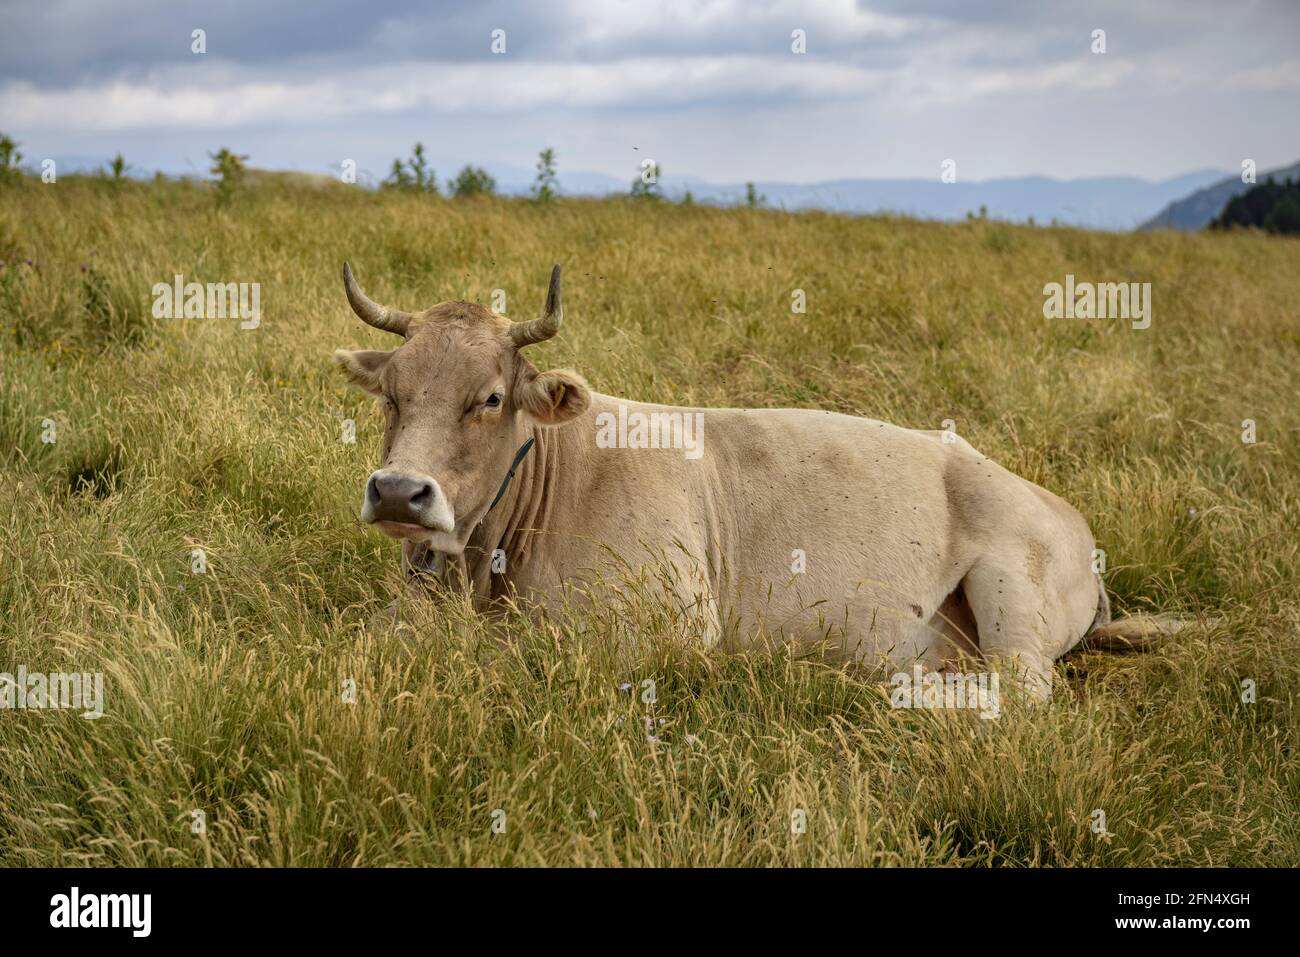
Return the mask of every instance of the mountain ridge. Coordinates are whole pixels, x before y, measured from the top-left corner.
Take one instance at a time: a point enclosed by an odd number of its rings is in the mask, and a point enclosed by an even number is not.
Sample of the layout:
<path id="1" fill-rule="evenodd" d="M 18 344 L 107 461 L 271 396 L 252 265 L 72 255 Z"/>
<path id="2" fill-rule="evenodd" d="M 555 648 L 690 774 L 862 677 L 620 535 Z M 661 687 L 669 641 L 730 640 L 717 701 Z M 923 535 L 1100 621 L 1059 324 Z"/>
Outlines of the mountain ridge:
<path id="1" fill-rule="evenodd" d="M 1220 215 L 1230 199 L 1245 192 L 1255 184 L 1242 182 L 1240 176 L 1230 177 L 1202 188 L 1179 200 L 1172 201 L 1154 216 L 1139 225 L 1139 231 L 1148 231 L 1156 229 L 1173 229 L 1179 231 L 1195 231 L 1204 228 Z M 1291 178 L 1300 178 L 1300 162 L 1287 166 L 1257 174 L 1256 181 L 1263 182 L 1270 177 L 1280 180 Z"/>

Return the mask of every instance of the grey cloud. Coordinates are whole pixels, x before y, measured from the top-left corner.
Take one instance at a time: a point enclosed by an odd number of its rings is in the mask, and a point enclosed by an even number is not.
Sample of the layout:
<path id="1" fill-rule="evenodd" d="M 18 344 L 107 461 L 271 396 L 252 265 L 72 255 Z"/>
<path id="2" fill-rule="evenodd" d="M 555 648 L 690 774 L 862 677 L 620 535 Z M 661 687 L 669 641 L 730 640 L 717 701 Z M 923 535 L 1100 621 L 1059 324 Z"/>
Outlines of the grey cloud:
<path id="1" fill-rule="evenodd" d="M 206 30 L 210 57 L 252 67 L 328 70 L 407 60 L 452 62 L 487 58 L 490 30 L 506 29 L 510 57 L 565 62 L 610 62 L 635 57 L 748 54 L 788 55 L 791 28 L 807 30 L 809 57 L 888 68 L 915 60 L 921 70 L 938 55 L 953 65 L 988 67 L 1081 56 L 1093 27 L 1105 28 L 1114 56 L 1138 56 L 1194 49 L 1206 66 L 1267 62 L 1289 56 L 1300 29 L 1300 4 L 1285 0 L 1230 6 L 1198 0 L 1174 0 L 1026 3 L 1016 0 L 873 0 L 855 5 L 859 18 L 881 18 L 880 28 L 844 29 L 854 14 L 813 4 L 703 3 L 692 9 L 668 4 L 565 4 L 504 0 L 468 4 L 446 0 L 397 0 L 379 6 L 350 0 L 314 0 L 273 4 L 258 0 L 156 2 L 152 0 L 16 0 L 0 7 L 0 80 L 25 80 L 41 85 L 66 86 L 145 76 L 167 67 L 196 65 L 188 37 L 197 26 Z"/>
<path id="2" fill-rule="evenodd" d="M 443 164 L 481 159 L 527 167 L 541 144 L 562 145 L 567 169 L 595 169 L 624 179 L 634 144 L 653 144 L 670 171 L 733 179 L 929 174 L 936 157 L 961 155 L 964 176 L 1130 172 L 1155 178 L 1205 166 L 1233 169 L 1242 155 L 1281 164 L 1300 154 L 1300 135 L 1288 115 L 1295 98 L 1300 4 L 1287 0 L 1228 5 L 1190 0 L 1014 2 L 1010 0 L 875 0 L 855 6 L 715 0 L 694 5 L 600 0 L 457 2 L 322 0 L 195 2 L 56 0 L 0 0 L 0 127 L 23 142 L 28 155 L 112 153 L 121 148 L 167 166 L 202 163 L 203 149 L 247 143 L 264 163 L 318 169 L 343 154 L 377 166 L 415 140 L 462 145 L 439 156 Z M 1103 59 L 1088 54 L 1089 33 L 1097 26 L 1107 30 L 1109 52 Z M 789 34 L 796 26 L 808 32 L 808 56 L 792 57 Z M 488 53 L 490 31 L 507 30 L 508 57 Z M 208 57 L 190 54 L 190 30 L 207 30 Z"/>

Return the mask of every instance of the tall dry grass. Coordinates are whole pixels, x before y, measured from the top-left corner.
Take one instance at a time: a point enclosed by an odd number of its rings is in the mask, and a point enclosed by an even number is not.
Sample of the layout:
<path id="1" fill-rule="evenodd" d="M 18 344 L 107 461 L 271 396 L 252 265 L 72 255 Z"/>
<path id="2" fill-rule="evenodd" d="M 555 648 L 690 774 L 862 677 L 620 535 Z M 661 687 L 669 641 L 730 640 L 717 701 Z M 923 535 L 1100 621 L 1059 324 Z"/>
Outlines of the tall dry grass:
<path id="1" fill-rule="evenodd" d="M 461 203 L 280 182 L 247 188 L 223 211 L 204 186 L 63 180 L 0 191 L 0 486 L 0 671 L 104 671 L 107 716 L 90 722 L 71 712 L 0 712 L 0 864 L 701 864 L 1294 865 L 1300 862 L 1300 605 L 1297 601 L 1300 243 L 1248 235 L 1118 235 L 979 222 L 955 225 L 611 201 Z M 878 682 L 788 654 L 710 655 L 672 641 L 662 610 L 647 601 L 595 612 L 576 626 L 485 620 L 454 600 L 410 610 L 411 628 L 367 635 L 359 625 L 398 592 L 397 546 L 354 523 L 361 482 L 377 460 L 380 416 L 330 368 L 334 347 L 390 344 L 349 314 L 337 275 L 348 257 L 373 296 L 408 308 L 505 290 L 509 313 L 534 315 L 552 262 L 566 266 L 566 327 L 538 361 L 581 369 L 599 391 L 670 404 L 822 407 L 932 429 L 948 418 L 978 448 L 1081 508 L 1108 554 L 1108 582 L 1120 610 L 1213 611 L 1223 623 L 1194 630 L 1154 654 L 1069 658 L 1050 707 L 1007 706 L 1001 719 L 894 710 Z M 1044 320 L 1042 286 L 1065 277 L 1153 283 L 1153 324 Z M 261 283 L 262 324 L 152 318 L 151 287 L 181 273 L 187 280 Z M 806 290 L 808 313 L 791 314 L 791 290 Z M 191 549 L 207 552 L 207 574 L 191 574 Z M 359 425 L 356 445 L 339 441 L 347 417 Z M 1245 418 L 1257 422 L 1258 442 L 1241 442 Z M 41 442 L 43 420 L 55 421 L 57 442 Z M 791 833 L 794 810 L 806 812 L 806 833 Z M 343 703 L 344 680 L 357 683 L 357 703 Z M 1244 679 L 1258 687 L 1256 703 L 1242 702 Z"/>

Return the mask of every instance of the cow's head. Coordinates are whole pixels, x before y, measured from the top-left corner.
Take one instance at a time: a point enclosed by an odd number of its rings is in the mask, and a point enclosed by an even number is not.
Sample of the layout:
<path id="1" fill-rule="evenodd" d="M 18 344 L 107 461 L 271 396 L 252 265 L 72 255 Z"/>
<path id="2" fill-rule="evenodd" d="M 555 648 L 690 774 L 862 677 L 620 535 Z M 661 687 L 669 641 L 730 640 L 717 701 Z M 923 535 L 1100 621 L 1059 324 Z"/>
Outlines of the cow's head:
<path id="1" fill-rule="evenodd" d="M 335 351 L 334 358 L 354 385 L 380 399 L 386 418 L 382 467 L 368 476 L 360 518 L 393 536 L 423 542 L 438 551 L 459 554 L 489 508 L 517 453 L 535 426 L 554 426 L 570 421 L 587 409 L 591 398 L 585 381 L 571 370 L 539 372 L 519 350 L 554 336 L 561 325 L 560 266 L 553 270 L 542 317 L 515 323 L 480 305 L 459 301 L 444 302 L 421 313 L 410 314 L 376 304 L 362 292 L 345 262 L 342 273 L 351 309 L 369 325 L 404 337 L 405 342 L 393 351 Z"/>

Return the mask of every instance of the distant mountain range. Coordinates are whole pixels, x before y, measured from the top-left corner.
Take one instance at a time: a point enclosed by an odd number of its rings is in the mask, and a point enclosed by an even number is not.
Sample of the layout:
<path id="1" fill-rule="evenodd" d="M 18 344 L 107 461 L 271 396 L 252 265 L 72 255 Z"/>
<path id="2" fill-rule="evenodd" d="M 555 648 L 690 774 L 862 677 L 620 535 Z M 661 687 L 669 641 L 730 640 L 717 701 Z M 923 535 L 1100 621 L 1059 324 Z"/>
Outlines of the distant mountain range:
<path id="1" fill-rule="evenodd" d="M 814 209 L 856 214 L 889 213 L 925 219 L 956 221 L 985 208 L 990 218 L 1015 222 L 1054 223 L 1110 230 L 1168 228 L 1189 230 L 1202 228 L 1221 211 L 1231 197 L 1247 188 L 1238 177 L 1220 170 L 1204 169 L 1157 181 L 1121 176 L 1066 180 L 1034 176 L 946 184 L 939 181 L 937 170 L 934 179 L 846 179 L 805 184 L 762 180 L 753 185 L 766 206 L 791 210 Z M 670 169 L 661 184 L 664 197 L 680 201 L 688 191 L 697 203 L 735 205 L 745 202 L 745 183 L 716 183 L 689 176 L 675 176 Z M 623 179 L 600 173 L 560 171 L 559 190 L 568 196 L 599 196 L 628 193 L 634 172 Z M 535 175 L 532 169 L 487 165 L 502 194 L 526 195 Z M 59 157 L 60 172 L 88 172 L 105 168 L 107 161 L 85 156 Z M 454 172 L 451 166 L 439 166 L 439 181 L 444 184 Z M 1300 163 L 1270 175 L 1300 175 Z M 153 176 L 153 169 L 131 168 L 130 176 Z M 337 175 L 337 170 L 315 170 L 308 175 Z M 361 180 L 374 186 L 375 178 L 362 174 Z"/>
<path id="2" fill-rule="evenodd" d="M 1168 229 L 1191 231 L 1203 229 L 1220 214 L 1232 198 L 1248 190 L 1252 184 L 1243 183 L 1237 174 L 1193 193 L 1164 207 L 1158 214 L 1140 225 L 1140 230 Z M 1279 181 L 1291 178 L 1300 178 L 1300 162 L 1292 166 L 1257 174 L 1255 179 L 1260 183 L 1271 176 Z"/>
<path id="3" fill-rule="evenodd" d="M 1168 204 L 1225 177 L 1224 171 L 1205 169 L 1154 182 L 1134 177 L 1103 177 L 1069 180 L 1034 176 L 945 184 L 935 179 L 848 179 L 805 184 L 765 181 L 755 182 L 755 188 L 768 206 L 793 210 L 812 208 L 849 213 L 891 213 L 925 219 L 958 220 L 985 207 L 990 218 L 1021 222 L 1031 220 L 1044 225 L 1052 222 L 1111 230 L 1131 230 Z M 745 183 L 715 183 L 688 176 L 673 176 L 670 171 L 661 182 L 664 196 L 679 201 L 689 189 L 694 201 L 730 205 L 744 203 Z M 628 192 L 633 176 L 624 181 L 598 174 L 560 174 L 561 191 L 578 196 Z M 503 192 L 526 192 L 533 175 L 525 170 L 491 170 Z"/>

